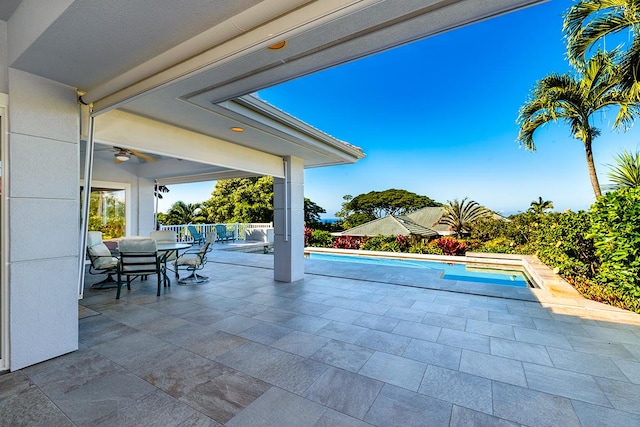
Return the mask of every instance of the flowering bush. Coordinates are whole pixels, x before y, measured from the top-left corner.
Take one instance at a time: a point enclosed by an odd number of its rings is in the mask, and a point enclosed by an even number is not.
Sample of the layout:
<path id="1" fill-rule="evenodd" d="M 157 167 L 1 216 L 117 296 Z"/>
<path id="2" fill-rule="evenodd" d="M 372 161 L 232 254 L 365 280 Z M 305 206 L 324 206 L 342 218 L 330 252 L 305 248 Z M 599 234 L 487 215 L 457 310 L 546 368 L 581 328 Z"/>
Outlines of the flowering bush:
<path id="1" fill-rule="evenodd" d="M 443 251 L 444 255 L 452 255 L 461 256 L 465 255 L 467 248 L 466 244 L 463 242 L 451 237 L 441 237 L 435 241 L 437 246 Z"/>
<path id="2" fill-rule="evenodd" d="M 409 241 L 406 236 L 399 234 L 396 237 L 396 243 L 399 248 L 401 252 L 406 252 L 410 246 Z"/>
<path id="3" fill-rule="evenodd" d="M 334 240 L 333 244 L 333 248 L 342 249 L 360 249 L 361 244 L 361 240 L 359 237 L 347 236 L 340 236 Z"/>
<path id="4" fill-rule="evenodd" d="M 305 227 L 304 230 L 304 243 L 305 247 L 309 245 L 312 238 L 312 235 L 313 231 L 311 228 L 307 227 Z"/>

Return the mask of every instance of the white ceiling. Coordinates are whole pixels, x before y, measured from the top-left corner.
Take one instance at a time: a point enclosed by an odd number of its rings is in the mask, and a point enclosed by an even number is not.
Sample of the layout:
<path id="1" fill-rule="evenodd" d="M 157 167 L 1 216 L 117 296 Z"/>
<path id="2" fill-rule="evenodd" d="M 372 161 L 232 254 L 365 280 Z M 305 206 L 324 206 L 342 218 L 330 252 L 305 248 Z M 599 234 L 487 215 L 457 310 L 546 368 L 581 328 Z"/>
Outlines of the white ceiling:
<path id="1" fill-rule="evenodd" d="M 322 69 L 540 2 L 536 0 L 236 0 L 75 0 L 58 15 L 26 49 L 15 54 L 10 66 L 79 88 L 88 93 L 82 98 L 94 103 L 97 109 L 119 108 L 132 113 L 279 156 L 291 154 L 304 158 L 306 167 L 350 163 L 363 156 L 357 150 L 287 116 L 282 112 L 251 97 L 237 98 L 263 88 Z M 0 18 L 9 14 L 19 1 L 11 1 L 0 8 Z M 287 40 L 287 46 L 279 51 L 265 48 L 279 40 Z M 245 132 L 237 134 L 229 131 L 230 126 L 245 127 Z"/>

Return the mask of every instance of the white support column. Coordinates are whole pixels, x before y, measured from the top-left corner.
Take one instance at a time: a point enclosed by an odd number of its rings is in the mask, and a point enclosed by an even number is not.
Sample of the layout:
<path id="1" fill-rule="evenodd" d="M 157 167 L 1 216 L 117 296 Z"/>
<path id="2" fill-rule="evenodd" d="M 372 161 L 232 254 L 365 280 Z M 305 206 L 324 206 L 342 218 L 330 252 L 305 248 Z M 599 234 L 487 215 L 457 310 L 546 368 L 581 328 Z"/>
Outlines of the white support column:
<path id="1" fill-rule="evenodd" d="M 9 282 L 10 370 L 16 370 L 78 349 L 78 313 L 79 219 L 79 145 L 80 123 L 75 89 L 14 69 L 9 69 L 9 117 L 10 123 L 8 163 L 10 167 L 7 179 L 8 205 L 5 212 L 8 216 L 10 234 L 7 247 L 9 267 Z"/>
<path id="2" fill-rule="evenodd" d="M 304 163 L 303 159 L 295 157 L 284 158 L 285 178 L 274 178 L 274 279 L 283 282 L 293 282 L 304 278 Z"/>

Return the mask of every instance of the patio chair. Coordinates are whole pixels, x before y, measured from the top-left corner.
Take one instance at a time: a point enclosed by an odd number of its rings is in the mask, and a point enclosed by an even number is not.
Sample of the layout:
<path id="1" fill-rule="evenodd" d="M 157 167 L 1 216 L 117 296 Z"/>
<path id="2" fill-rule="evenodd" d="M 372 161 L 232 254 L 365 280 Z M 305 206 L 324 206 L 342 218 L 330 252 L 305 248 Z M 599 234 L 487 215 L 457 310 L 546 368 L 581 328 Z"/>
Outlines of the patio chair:
<path id="1" fill-rule="evenodd" d="M 191 225 L 187 226 L 189 233 L 193 239 L 193 242 L 195 245 L 196 241 L 198 245 L 202 244 L 205 240 L 201 233 L 198 232 L 195 226 Z"/>
<path id="2" fill-rule="evenodd" d="M 231 232 L 227 231 L 227 229 L 226 225 L 220 224 L 216 225 L 215 224 L 216 234 L 216 241 L 222 241 L 235 240 L 235 237 L 234 232 Z"/>
<path id="3" fill-rule="evenodd" d="M 118 241 L 118 247 L 120 255 L 117 271 L 118 281 L 116 299 L 120 299 L 121 288 L 124 284 L 122 281 L 122 276 L 126 276 L 126 281 L 127 289 L 131 290 L 130 283 L 137 277 L 141 277 L 141 280 L 146 280 L 148 275 L 157 274 L 157 296 L 160 296 L 160 286 L 162 278 L 164 277 L 157 251 L 156 241 L 152 238 L 134 237 L 129 238 L 123 238 Z"/>
<path id="4" fill-rule="evenodd" d="M 88 231 L 87 238 L 87 254 L 90 261 L 89 274 L 108 274 L 105 279 L 92 285 L 91 288 L 100 289 L 113 288 L 117 286 L 117 282 L 113 279 L 112 275 L 117 273 L 118 258 L 114 257 L 104 242 L 100 231 Z"/>
<path id="5" fill-rule="evenodd" d="M 211 250 L 210 246 L 211 246 L 214 234 L 210 233 L 205 240 L 205 243 L 196 250 L 194 249 L 186 251 L 176 259 L 174 264 L 176 275 L 178 278 L 178 283 L 191 284 L 197 284 L 206 282 L 210 279 L 205 276 L 198 275 L 197 271 L 202 270 L 207 262 L 207 255 Z M 179 270 L 182 269 L 192 272 L 189 276 L 181 279 L 179 277 Z"/>
<path id="6" fill-rule="evenodd" d="M 150 238 L 154 239 L 158 244 L 165 243 L 177 243 L 177 233 L 171 230 L 160 230 L 158 231 L 152 231 L 150 234 Z M 170 251 L 164 256 L 161 260 L 163 264 L 164 268 L 167 268 L 168 262 L 173 262 L 177 257 L 176 252 Z"/>

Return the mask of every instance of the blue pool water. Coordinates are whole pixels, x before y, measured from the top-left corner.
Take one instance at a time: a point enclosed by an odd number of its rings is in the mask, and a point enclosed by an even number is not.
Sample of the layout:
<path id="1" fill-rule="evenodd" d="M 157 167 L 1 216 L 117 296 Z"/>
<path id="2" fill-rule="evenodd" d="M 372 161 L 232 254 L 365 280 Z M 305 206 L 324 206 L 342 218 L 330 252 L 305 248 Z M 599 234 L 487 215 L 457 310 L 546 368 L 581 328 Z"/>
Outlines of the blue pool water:
<path id="1" fill-rule="evenodd" d="M 445 270 L 442 278 L 452 280 L 458 280 L 497 285 L 517 287 L 529 287 L 529 283 L 526 277 L 522 272 L 480 268 L 475 267 L 468 270 L 466 263 L 449 263 L 434 261 L 427 261 L 408 259 L 402 259 L 341 255 L 330 254 L 310 253 L 309 258 L 313 259 L 357 263 L 418 268 L 437 270 Z"/>

